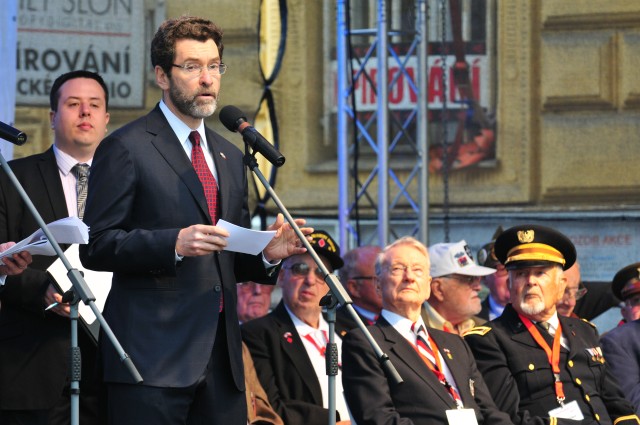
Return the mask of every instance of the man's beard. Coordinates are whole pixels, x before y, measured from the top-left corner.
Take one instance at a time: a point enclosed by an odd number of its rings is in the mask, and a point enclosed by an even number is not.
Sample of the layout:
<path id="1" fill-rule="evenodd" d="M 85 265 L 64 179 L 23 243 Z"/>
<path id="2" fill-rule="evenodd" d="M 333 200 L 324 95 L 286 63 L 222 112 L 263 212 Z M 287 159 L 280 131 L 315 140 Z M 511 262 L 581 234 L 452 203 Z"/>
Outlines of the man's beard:
<path id="1" fill-rule="evenodd" d="M 529 316 L 533 316 L 537 315 L 541 313 L 545 310 L 545 305 L 543 301 L 535 301 L 532 305 L 531 303 L 527 303 L 523 300 L 519 301 L 519 306 L 523 313 Z"/>
<path id="2" fill-rule="evenodd" d="M 181 113 L 193 118 L 206 118 L 213 115 L 217 107 L 217 97 L 212 97 L 213 102 L 201 104 L 196 103 L 195 97 L 189 97 L 178 89 L 175 85 L 171 85 L 169 92 L 169 96 L 172 102 Z"/>

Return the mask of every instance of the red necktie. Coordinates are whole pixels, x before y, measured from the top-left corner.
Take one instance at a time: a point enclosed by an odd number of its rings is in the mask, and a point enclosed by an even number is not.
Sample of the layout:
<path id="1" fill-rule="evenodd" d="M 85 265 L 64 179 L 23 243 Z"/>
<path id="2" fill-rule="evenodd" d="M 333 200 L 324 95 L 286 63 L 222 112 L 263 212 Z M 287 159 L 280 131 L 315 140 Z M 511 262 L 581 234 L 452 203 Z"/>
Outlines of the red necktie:
<path id="1" fill-rule="evenodd" d="M 189 138 L 192 143 L 192 150 L 191 157 L 193 166 L 202 184 L 212 222 L 215 225 L 217 221 L 217 208 L 218 186 L 214 177 L 206 162 L 202 149 L 200 145 L 201 141 L 199 133 L 196 131 L 192 131 L 189 136 Z"/>
<path id="2" fill-rule="evenodd" d="M 202 184 L 212 222 L 215 225 L 217 221 L 217 202 L 218 188 L 217 183 L 205 160 L 204 154 L 200 145 L 201 141 L 199 133 L 196 131 L 192 131 L 189 136 L 189 138 L 192 143 L 192 150 L 191 157 L 193 166 Z M 223 294 L 221 293 L 219 312 L 222 312 L 224 304 Z"/>

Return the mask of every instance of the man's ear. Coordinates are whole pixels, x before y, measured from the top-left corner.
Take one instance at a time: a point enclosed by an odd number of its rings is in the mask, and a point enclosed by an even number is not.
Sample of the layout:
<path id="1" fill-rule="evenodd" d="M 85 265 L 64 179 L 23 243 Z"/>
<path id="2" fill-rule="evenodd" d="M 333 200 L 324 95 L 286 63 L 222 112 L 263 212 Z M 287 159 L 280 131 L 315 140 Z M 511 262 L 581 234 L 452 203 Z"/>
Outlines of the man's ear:
<path id="1" fill-rule="evenodd" d="M 346 283 L 346 288 L 348 293 L 353 297 L 358 297 L 360 296 L 359 292 L 360 286 L 356 280 L 352 279 L 348 279 Z"/>
<path id="2" fill-rule="evenodd" d="M 431 294 L 429 298 L 434 298 L 441 303 L 444 299 L 444 293 L 442 287 L 443 281 L 439 278 L 432 278 L 431 283 Z"/>
<path id="3" fill-rule="evenodd" d="M 154 69 L 156 81 L 157 85 L 163 90 L 168 90 L 169 86 L 169 82 L 170 78 L 165 72 L 159 65 L 156 65 Z"/>

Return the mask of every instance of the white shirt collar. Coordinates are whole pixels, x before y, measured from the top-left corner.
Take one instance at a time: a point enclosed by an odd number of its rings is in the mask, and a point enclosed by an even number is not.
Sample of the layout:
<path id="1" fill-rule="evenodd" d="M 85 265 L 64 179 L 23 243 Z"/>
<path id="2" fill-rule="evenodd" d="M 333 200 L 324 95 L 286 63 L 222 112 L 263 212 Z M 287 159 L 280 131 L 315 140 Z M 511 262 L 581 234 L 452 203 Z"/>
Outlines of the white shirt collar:
<path id="1" fill-rule="evenodd" d="M 74 166 L 79 163 L 85 163 L 90 166 L 92 163 L 92 158 L 85 162 L 81 162 L 61 150 L 54 144 L 53 149 L 56 160 L 57 165 L 61 173 L 65 176 L 69 174 Z"/>
<path id="2" fill-rule="evenodd" d="M 188 126 L 174 114 L 164 102 L 163 100 L 160 100 L 159 106 L 170 126 L 182 144 L 186 145 L 188 142 L 190 147 L 189 135 L 193 130 Z M 205 132 L 204 120 L 201 120 L 199 126 L 195 129 L 200 134 L 202 142 L 203 149 L 208 149 Z"/>

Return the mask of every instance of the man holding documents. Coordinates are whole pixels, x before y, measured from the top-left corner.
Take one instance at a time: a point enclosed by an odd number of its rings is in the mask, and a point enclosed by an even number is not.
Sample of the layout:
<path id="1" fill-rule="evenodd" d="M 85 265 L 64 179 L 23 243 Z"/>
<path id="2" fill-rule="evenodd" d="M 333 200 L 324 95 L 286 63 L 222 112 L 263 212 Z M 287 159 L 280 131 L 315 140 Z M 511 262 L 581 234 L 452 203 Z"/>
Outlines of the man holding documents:
<path id="1" fill-rule="evenodd" d="M 61 295 L 56 291 L 45 270 L 56 260 L 55 256 L 35 255 L 32 264 L 19 276 L 8 276 L 0 294 L 2 306 L 0 310 L 0 424 L 68 424 L 70 416 L 69 379 L 69 358 L 70 336 L 69 306 L 63 304 L 45 312 L 46 307 L 55 302 L 61 302 Z M 58 77 L 53 84 L 50 96 L 50 118 L 54 136 L 54 145 L 45 152 L 9 162 L 13 171 L 46 223 L 70 216 L 82 216 L 83 200 L 82 184 L 86 179 L 86 170 L 91 164 L 94 151 L 107 131 L 106 126 L 109 120 L 107 87 L 100 75 L 85 71 L 73 71 Z M 0 177 L 0 240 L 21 241 L 40 228 L 6 176 L 3 172 Z M 96 348 L 82 329 L 79 336 L 82 358 L 82 372 L 80 404 L 80 419 L 82 424 L 99 424 L 103 415 L 99 413 L 95 382 L 91 379 L 95 364 Z"/>
<path id="2" fill-rule="evenodd" d="M 216 108 L 221 79 L 226 67 L 222 62 L 222 31 L 209 20 L 185 16 L 162 23 L 152 40 L 151 57 L 157 84 L 162 90 L 161 102 L 145 116 L 124 126 L 105 139 L 97 150 L 90 178 L 85 220 L 91 229 L 89 244 L 80 248 L 80 256 L 86 268 L 113 272 L 112 286 L 104 312 L 107 321 L 144 380 L 141 385 L 135 383 L 107 339 L 100 342 L 106 383 L 109 422 L 117 425 L 221 424 L 243 424 L 247 418 L 240 332 L 236 310 L 236 282 L 248 280 L 267 282 L 277 271 L 279 259 L 305 252 L 292 229 L 280 215 L 271 229 L 277 233 L 261 253 L 254 255 L 237 253 L 226 249 L 230 232 L 217 225 L 219 218 L 243 227 L 250 227 L 247 178 L 241 150 L 204 125 L 203 118 L 211 116 Z"/>

